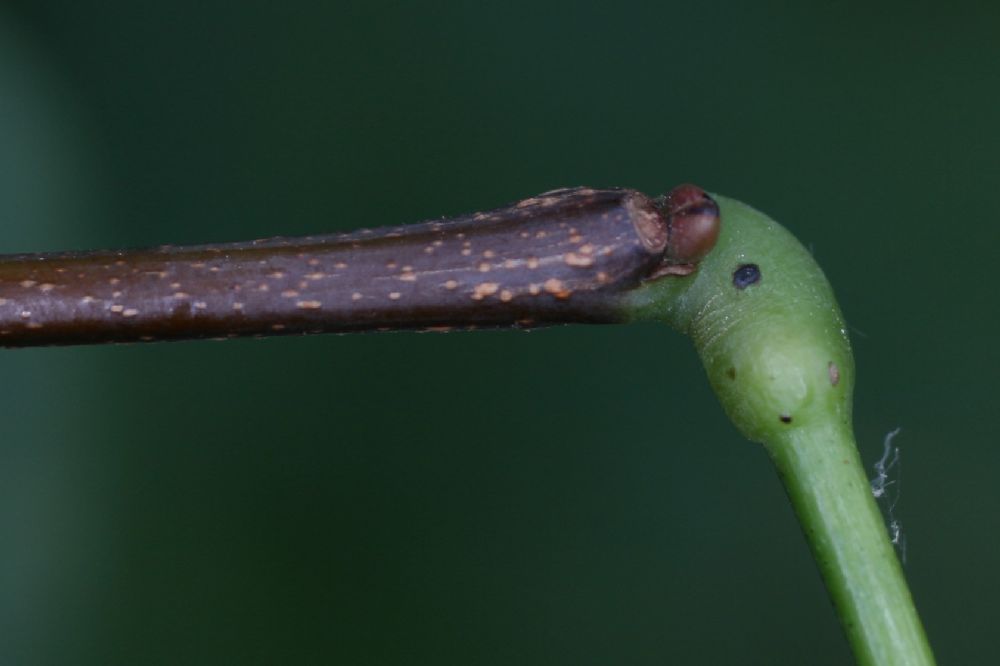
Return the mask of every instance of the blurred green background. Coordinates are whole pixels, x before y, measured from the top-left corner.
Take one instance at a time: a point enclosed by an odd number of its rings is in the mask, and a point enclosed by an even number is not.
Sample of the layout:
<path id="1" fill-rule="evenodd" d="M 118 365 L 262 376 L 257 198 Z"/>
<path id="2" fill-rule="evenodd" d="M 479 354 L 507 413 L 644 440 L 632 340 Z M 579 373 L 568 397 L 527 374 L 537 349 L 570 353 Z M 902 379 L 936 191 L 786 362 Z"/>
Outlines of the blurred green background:
<path id="1" fill-rule="evenodd" d="M 790 227 L 824 265 L 852 327 L 858 363 L 857 434 L 869 468 L 887 431 L 902 426 L 902 496 L 897 509 L 908 543 L 907 575 L 941 663 L 993 663 L 999 582 L 996 265 L 1000 172 L 1000 13 L 990 3 L 882 9 L 857 3 L 278 3 L 24 2 L 0 6 L 0 252 L 235 240 L 406 222 L 491 207 L 562 185 L 624 185 L 657 194 L 684 180 L 748 201 Z M 761 448 L 743 441 L 718 408 L 687 339 L 653 325 L 439 335 L 398 334 L 2 352 L 0 365 L 0 664 L 336 663 L 341 664 L 844 664 L 851 657 L 794 517 Z"/>

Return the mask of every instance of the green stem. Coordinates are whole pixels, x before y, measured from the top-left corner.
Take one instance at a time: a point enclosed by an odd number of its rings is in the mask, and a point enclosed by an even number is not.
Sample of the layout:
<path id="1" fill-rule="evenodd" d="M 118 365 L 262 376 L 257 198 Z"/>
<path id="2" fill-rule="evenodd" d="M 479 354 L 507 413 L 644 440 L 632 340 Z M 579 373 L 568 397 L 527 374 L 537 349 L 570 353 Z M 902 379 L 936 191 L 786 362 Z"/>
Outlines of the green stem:
<path id="1" fill-rule="evenodd" d="M 860 462 L 854 439 L 849 429 L 829 423 L 821 426 L 793 430 L 765 445 L 791 500 L 834 603 L 845 631 L 860 664 L 932 664 L 934 660 L 893 547 L 886 536 L 886 529 Z"/>
<path id="2" fill-rule="evenodd" d="M 864 472 L 853 437 L 851 424 L 854 364 L 845 325 L 829 283 L 808 251 L 787 231 L 768 217 L 738 202 L 717 196 L 723 227 L 716 247 L 701 263 L 692 279 L 654 281 L 628 296 L 631 318 L 664 321 L 692 337 L 717 396 L 732 420 L 745 436 L 764 445 L 785 485 L 859 663 L 925 665 L 935 662 Z"/>

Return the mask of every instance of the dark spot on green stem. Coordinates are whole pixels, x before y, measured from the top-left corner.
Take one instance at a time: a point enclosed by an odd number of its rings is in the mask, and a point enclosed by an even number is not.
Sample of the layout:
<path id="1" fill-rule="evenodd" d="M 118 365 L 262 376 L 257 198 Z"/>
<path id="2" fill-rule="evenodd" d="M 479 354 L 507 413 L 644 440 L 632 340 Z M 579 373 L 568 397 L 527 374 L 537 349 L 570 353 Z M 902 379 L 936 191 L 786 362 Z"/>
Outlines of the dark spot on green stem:
<path id="1" fill-rule="evenodd" d="M 760 281 L 761 275 L 758 265 L 750 263 L 740 265 L 733 274 L 733 284 L 738 289 L 744 289 Z"/>
<path id="2" fill-rule="evenodd" d="M 784 414 L 780 414 L 782 415 L 779 415 L 779 420 L 783 423 L 788 424 L 792 422 L 792 416 Z"/>

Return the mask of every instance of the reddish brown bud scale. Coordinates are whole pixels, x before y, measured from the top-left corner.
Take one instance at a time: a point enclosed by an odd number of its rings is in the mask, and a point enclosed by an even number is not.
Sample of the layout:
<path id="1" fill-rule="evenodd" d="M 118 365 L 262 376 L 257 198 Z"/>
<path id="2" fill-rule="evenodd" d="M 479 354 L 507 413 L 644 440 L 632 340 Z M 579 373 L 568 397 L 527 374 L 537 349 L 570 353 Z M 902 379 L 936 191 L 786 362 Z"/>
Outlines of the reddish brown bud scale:
<path id="1" fill-rule="evenodd" d="M 697 186 L 686 184 L 675 188 L 665 196 L 662 210 L 668 221 L 669 235 L 667 256 L 672 262 L 684 264 L 697 263 L 713 248 L 718 238 L 721 224 L 718 205 L 707 193 Z"/>
<path id="2" fill-rule="evenodd" d="M 0 257 L 0 346 L 23 346 L 380 330 L 540 326 L 564 323 L 612 323 L 622 320 L 622 295 L 646 281 L 691 273 L 693 262 L 707 251 L 717 234 L 718 209 L 700 189 L 685 185 L 658 201 L 634 190 L 575 188 L 552 191 L 496 210 L 439 221 L 304 238 L 278 238 L 252 242 L 111 252 L 34 254 Z"/>

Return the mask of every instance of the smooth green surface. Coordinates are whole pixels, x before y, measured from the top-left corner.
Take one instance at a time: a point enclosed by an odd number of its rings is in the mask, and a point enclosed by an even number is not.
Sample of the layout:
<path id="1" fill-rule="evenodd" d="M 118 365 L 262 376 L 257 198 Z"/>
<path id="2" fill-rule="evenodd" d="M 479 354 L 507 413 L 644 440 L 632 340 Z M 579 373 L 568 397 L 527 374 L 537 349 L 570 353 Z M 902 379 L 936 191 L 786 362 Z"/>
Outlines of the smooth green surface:
<path id="1" fill-rule="evenodd" d="M 784 483 L 859 663 L 869 665 L 934 664 L 934 659 L 856 449 L 851 417 L 855 367 L 843 318 L 828 282 L 814 259 L 788 231 L 759 211 L 717 194 L 723 228 L 715 248 L 690 278 L 661 280 L 647 284 L 632 297 L 637 318 L 664 321 L 692 336 L 712 385 L 731 419 L 749 439 L 763 443 Z M 758 268 L 760 278 L 752 284 L 734 285 L 734 273 L 750 263 Z"/>
<path id="2" fill-rule="evenodd" d="M 907 539 L 907 578 L 941 664 L 994 663 L 1000 552 L 996 394 L 998 312 L 996 290 L 1000 84 L 997 4 L 703 3 L 202 3 L 127 1 L 9 0 L 0 6 L 0 248 L 5 252 L 230 240 L 340 230 L 464 213 L 566 185 L 629 186 L 654 194 L 686 181 L 739 198 L 789 224 L 835 284 L 857 357 L 855 426 L 866 469 L 881 456 L 884 433 L 901 426 L 902 483 L 897 512 Z M 686 337 L 653 324 L 450 335 L 373 335 L 0 353 L 0 663 L 9 664 L 339 663 L 344 664 L 847 664 L 851 653 L 770 460 L 729 424 Z"/>
<path id="3" fill-rule="evenodd" d="M 780 434 L 766 445 L 792 501 L 852 645 L 859 664 L 913 666 L 935 664 L 934 659 L 894 549 L 887 536 L 884 522 L 872 496 L 871 488 L 864 474 L 850 428 L 831 422 L 818 422 Z"/>

